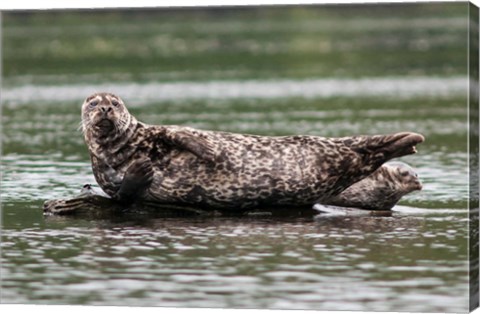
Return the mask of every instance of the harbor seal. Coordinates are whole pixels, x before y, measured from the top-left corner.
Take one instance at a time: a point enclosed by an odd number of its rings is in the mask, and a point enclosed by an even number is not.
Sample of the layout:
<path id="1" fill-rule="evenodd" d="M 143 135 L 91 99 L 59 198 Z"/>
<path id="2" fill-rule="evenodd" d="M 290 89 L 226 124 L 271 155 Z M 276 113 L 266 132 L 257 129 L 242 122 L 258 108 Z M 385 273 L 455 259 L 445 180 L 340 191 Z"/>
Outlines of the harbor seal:
<path id="1" fill-rule="evenodd" d="M 362 180 L 353 184 L 338 195 L 324 201 L 322 205 L 333 205 L 337 206 L 371 210 L 390 210 L 405 195 L 414 191 L 421 190 L 422 186 L 417 174 L 410 166 L 402 162 L 387 162 L 371 174 Z"/>
<path id="2" fill-rule="evenodd" d="M 115 200 L 126 204 L 140 200 L 154 201 L 163 204 L 192 205 L 197 207 L 235 211 L 277 206 L 286 207 L 312 206 L 339 194 L 353 184 L 365 178 L 390 159 L 416 153 L 415 145 L 424 141 L 424 137 L 418 133 L 405 132 L 388 135 L 360 136 L 329 138 L 314 136 L 291 136 L 273 137 L 198 130 L 188 127 L 143 124 L 129 113 L 121 98 L 109 93 L 98 93 L 87 97 L 82 106 L 82 128 L 91 159 L 94 176 L 100 187 Z"/>
<path id="3" fill-rule="evenodd" d="M 313 209 L 322 212 L 322 218 L 326 213 L 331 216 L 347 216 L 370 215 L 374 212 L 386 214 L 403 196 L 416 190 L 421 190 L 422 186 L 415 171 L 407 164 L 400 162 L 387 162 L 367 177 L 349 187 L 338 195 L 323 201 L 323 205 L 316 203 Z M 44 205 L 44 214 L 67 215 L 82 213 L 107 213 L 118 213 L 123 208 L 103 191 L 89 184 L 85 184 L 78 195 L 69 199 L 47 200 Z M 189 207 L 178 207 L 166 206 L 153 202 L 137 202 L 128 210 L 148 212 L 168 211 L 178 213 L 182 212 L 199 215 L 208 215 L 212 213 Z M 249 212 L 249 215 L 261 216 L 265 214 L 272 215 L 273 213 L 269 211 L 254 212 Z M 275 213 L 279 212 L 277 208 Z"/>

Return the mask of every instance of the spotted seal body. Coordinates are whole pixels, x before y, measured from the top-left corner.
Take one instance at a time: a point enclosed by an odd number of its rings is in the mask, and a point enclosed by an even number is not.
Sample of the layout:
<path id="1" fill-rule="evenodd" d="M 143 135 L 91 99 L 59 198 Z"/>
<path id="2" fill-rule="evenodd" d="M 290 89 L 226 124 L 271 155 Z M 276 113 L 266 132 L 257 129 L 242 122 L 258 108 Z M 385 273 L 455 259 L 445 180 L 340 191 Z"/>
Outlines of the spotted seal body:
<path id="1" fill-rule="evenodd" d="M 314 209 L 322 213 L 320 218 L 325 217 L 325 213 L 329 216 L 336 216 L 369 215 L 374 212 L 385 214 L 399 201 L 401 197 L 416 190 L 420 190 L 422 186 L 415 171 L 407 164 L 399 162 L 387 162 L 367 177 L 349 187 L 337 196 L 324 200 L 323 204 L 315 204 Z M 44 215 L 68 215 L 80 213 L 96 213 L 106 215 L 115 215 L 123 211 L 124 207 L 98 188 L 94 188 L 91 184 L 85 184 L 78 195 L 68 199 L 49 200 L 44 203 Z M 169 205 L 165 206 L 156 202 L 137 202 L 128 207 L 129 211 L 158 212 L 164 212 L 203 215 L 211 215 L 212 211 L 203 211 L 197 208 L 181 206 L 173 207 Z M 271 211 L 249 212 L 249 216 L 258 216 L 275 214 Z M 277 207 L 275 213 L 279 212 Z"/>
<path id="2" fill-rule="evenodd" d="M 129 112 L 120 98 L 112 94 L 100 93 L 87 98 L 82 107 L 82 123 L 85 140 L 90 153 L 94 175 L 101 188 L 115 200 L 131 202 L 137 199 L 169 204 L 182 204 L 227 210 L 243 210 L 255 208 L 282 206 L 310 206 L 338 195 L 352 184 L 365 178 L 390 159 L 415 153 L 415 145 L 424 141 L 423 136 L 415 133 L 398 133 L 390 135 L 360 136 L 337 138 L 328 138 L 313 136 L 294 136 L 270 137 L 198 130 L 190 127 L 150 125 L 137 121 Z"/>
<path id="3" fill-rule="evenodd" d="M 405 195 L 411 192 L 422 189 L 422 185 L 416 172 L 407 164 L 400 162 L 387 162 L 371 174 L 362 180 L 351 185 L 341 193 L 326 200 L 321 204 L 372 210 L 389 210 Z"/>

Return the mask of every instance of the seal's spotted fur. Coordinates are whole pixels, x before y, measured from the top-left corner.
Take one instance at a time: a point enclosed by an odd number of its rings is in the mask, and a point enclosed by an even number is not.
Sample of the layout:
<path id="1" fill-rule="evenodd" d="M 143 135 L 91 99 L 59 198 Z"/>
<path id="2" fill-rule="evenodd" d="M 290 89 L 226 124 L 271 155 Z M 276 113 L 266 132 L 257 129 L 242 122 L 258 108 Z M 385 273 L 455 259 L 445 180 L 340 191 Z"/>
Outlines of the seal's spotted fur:
<path id="1" fill-rule="evenodd" d="M 192 128 L 176 126 L 154 126 L 141 123 L 129 114 L 121 99 L 113 94 L 99 93 L 88 97 L 82 107 L 82 123 L 85 139 L 90 153 L 94 175 L 101 188 L 114 198 L 152 200 L 160 203 L 196 205 L 200 207 L 241 210 L 261 207 L 284 206 L 310 206 L 317 202 L 321 203 L 337 195 L 356 182 L 370 175 L 385 162 L 393 158 L 415 153 L 415 145 L 424 141 L 423 136 L 415 133 L 399 133 L 390 135 L 360 136 L 337 138 L 328 138 L 313 136 L 296 136 L 270 137 L 197 130 Z"/>

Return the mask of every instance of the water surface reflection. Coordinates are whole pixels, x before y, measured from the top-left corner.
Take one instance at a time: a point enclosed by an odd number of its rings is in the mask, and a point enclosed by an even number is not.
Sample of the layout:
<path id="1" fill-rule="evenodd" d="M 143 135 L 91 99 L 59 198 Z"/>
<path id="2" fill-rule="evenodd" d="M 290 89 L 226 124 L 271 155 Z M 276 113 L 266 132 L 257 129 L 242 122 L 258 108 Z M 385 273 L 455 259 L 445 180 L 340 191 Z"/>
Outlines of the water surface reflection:
<path id="1" fill-rule="evenodd" d="M 467 286 L 461 283 L 467 278 L 465 212 L 452 211 L 447 214 L 433 210 L 428 216 L 395 213 L 390 217 L 330 217 L 325 219 L 299 218 L 169 218 L 128 221 L 117 220 L 83 221 L 79 219 L 50 217 L 42 228 L 8 229 L 2 233 L 2 246 L 5 261 L 2 265 L 3 281 L 3 299 L 17 302 L 60 303 L 84 303 L 102 305 L 136 305 L 297 309 L 380 310 L 430 311 L 461 310 L 466 301 Z M 428 292 L 428 302 L 418 302 Z"/>

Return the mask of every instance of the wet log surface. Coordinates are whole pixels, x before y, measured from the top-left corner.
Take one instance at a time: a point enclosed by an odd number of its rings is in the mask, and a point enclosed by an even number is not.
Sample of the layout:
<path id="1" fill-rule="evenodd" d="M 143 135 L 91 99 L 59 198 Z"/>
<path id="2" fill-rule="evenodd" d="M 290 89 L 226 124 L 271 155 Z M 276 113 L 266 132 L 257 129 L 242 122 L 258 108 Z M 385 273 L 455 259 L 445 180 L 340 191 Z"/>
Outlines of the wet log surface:
<path id="1" fill-rule="evenodd" d="M 103 218 L 114 217 L 122 215 L 146 215 L 166 217 L 191 216 L 248 216 L 252 217 L 277 216 L 284 216 L 311 217 L 319 213 L 311 207 L 291 207 L 263 208 L 247 211 L 222 210 L 214 209 L 203 209 L 185 205 L 156 203 L 151 201 L 140 201 L 130 204 L 122 204 L 110 198 L 95 194 L 86 194 L 64 199 L 54 199 L 46 201 L 43 206 L 43 211 L 45 216 L 87 216 L 91 218 Z"/>

